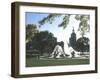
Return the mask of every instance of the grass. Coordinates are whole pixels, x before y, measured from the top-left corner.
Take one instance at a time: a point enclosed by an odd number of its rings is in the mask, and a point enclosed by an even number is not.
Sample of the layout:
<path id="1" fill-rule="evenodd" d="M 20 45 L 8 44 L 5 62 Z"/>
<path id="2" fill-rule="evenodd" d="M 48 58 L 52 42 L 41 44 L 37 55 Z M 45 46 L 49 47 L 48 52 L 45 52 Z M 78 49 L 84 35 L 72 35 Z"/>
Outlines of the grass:
<path id="1" fill-rule="evenodd" d="M 76 65 L 89 64 L 89 59 L 78 59 L 72 58 L 74 59 L 69 58 L 63 59 L 35 59 L 32 57 L 26 57 L 26 67 L 35 67 L 39 66 L 37 67 L 42 66 L 51 66 L 64 65 Z"/>

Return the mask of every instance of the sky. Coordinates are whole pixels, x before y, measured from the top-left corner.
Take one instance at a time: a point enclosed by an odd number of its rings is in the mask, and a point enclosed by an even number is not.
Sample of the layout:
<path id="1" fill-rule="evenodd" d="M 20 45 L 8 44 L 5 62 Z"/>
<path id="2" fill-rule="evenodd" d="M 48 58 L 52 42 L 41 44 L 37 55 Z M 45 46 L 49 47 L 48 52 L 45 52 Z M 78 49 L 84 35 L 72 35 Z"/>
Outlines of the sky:
<path id="1" fill-rule="evenodd" d="M 79 37 L 81 37 L 79 30 L 78 32 L 79 22 L 81 21 L 77 21 L 75 18 L 75 15 L 71 15 L 70 20 L 68 25 L 64 30 L 62 27 L 58 27 L 58 26 L 62 21 L 62 17 L 60 17 L 56 18 L 54 22 L 51 24 L 47 23 L 43 25 L 39 28 L 38 25 L 39 27 L 38 21 L 42 20 L 43 18 L 49 15 L 49 13 L 40 13 L 30 12 L 26 12 L 25 18 L 26 22 L 25 21 L 26 25 L 29 24 L 36 24 L 38 29 L 40 30 L 38 31 L 48 31 L 54 34 L 54 37 L 57 37 L 57 40 L 58 42 L 63 41 L 64 43 L 64 48 L 67 48 L 69 47 L 66 45 L 69 41 L 70 36 L 71 38 L 71 34 L 74 27 L 74 29 L 78 40 Z M 64 49 L 66 50 L 68 49 Z"/>

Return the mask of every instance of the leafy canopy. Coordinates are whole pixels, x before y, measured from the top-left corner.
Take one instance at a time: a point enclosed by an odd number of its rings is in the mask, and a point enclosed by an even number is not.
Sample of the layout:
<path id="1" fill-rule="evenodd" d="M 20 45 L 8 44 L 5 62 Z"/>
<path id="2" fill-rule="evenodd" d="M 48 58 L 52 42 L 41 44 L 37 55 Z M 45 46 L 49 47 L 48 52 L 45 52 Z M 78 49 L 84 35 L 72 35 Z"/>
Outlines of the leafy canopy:
<path id="1" fill-rule="evenodd" d="M 36 25 L 34 24 L 27 24 L 26 27 L 26 43 L 30 41 L 31 41 L 35 34 L 39 32 L 39 30 L 38 30 Z"/>
<path id="2" fill-rule="evenodd" d="M 59 17 L 63 16 L 63 19 L 61 23 L 57 25 L 59 26 L 57 27 L 63 27 L 64 30 L 68 25 L 70 21 L 70 16 L 73 14 L 61 14 L 51 13 L 53 14 L 49 14 L 46 18 L 45 16 L 42 20 L 39 21 L 40 27 L 45 24 L 48 23 L 52 24 L 54 20 L 56 20 L 57 17 Z M 83 15 L 77 14 L 76 16 L 75 14 L 75 19 L 79 21 L 80 21 L 78 31 L 80 31 L 80 32 L 82 36 L 87 32 L 89 32 L 90 28 L 89 21 L 90 18 L 89 15 Z"/>

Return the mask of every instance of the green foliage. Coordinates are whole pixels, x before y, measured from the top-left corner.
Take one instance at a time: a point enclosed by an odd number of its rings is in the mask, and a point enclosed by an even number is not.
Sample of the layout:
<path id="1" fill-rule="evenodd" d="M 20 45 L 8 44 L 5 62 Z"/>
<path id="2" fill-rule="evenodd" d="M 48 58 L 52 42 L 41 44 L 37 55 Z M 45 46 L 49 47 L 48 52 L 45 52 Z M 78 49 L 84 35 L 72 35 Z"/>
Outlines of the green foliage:
<path id="1" fill-rule="evenodd" d="M 34 24 L 27 24 L 26 27 L 26 42 L 27 42 L 31 41 L 35 34 L 36 33 L 38 33 L 39 32 L 36 25 Z"/>
<path id="2" fill-rule="evenodd" d="M 45 17 L 41 20 L 39 22 L 40 25 L 45 25 L 43 24 L 48 23 L 52 24 L 52 23 L 55 19 L 57 17 L 61 16 L 61 14 L 56 14 L 52 13 L 54 14 L 50 14 L 46 17 Z"/>
<path id="3" fill-rule="evenodd" d="M 30 50 L 30 49 L 34 50 L 38 50 L 40 53 L 40 55 L 43 55 L 43 53 L 47 53 L 48 55 L 53 52 L 51 51 L 53 50 L 55 45 L 57 42 L 56 36 L 55 38 L 54 35 L 51 33 L 47 31 L 42 31 L 40 32 L 35 34 L 33 38 L 32 37 L 32 41 L 27 43 L 26 48 L 26 50 Z"/>
<path id="4" fill-rule="evenodd" d="M 89 15 L 77 15 L 76 14 L 75 19 L 80 21 L 78 31 L 80 31 L 80 33 L 83 37 L 85 34 L 85 33 L 90 31 L 89 18 L 90 18 Z"/>
<path id="5" fill-rule="evenodd" d="M 62 23 L 57 26 L 62 27 L 63 27 L 64 30 L 67 26 L 69 22 L 70 15 L 65 15 L 63 18 L 63 19 Z"/>
<path id="6" fill-rule="evenodd" d="M 76 47 L 76 51 L 83 52 L 89 52 L 89 47 L 90 45 L 89 41 L 90 43 L 89 38 L 85 37 L 81 37 L 83 38 L 79 38 L 76 43 L 77 49 Z"/>
<path id="7" fill-rule="evenodd" d="M 76 20 L 80 20 L 80 15 L 76 15 L 75 18 Z"/>
<path id="8" fill-rule="evenodd" d="M 54 14 L 49 14 L 48 16 L 43 18 L 43 19 L 39 21 L 40 26 L 45 24 L 48 23 L 52 24 L 54 20 L 58 17 L 61 17 L 62 15 L 63 14 L 58 14 L 52 13 Z M 67 26 L 69 22 L 70 14 L 64 14 L 63 21 L 57 26 L 59 27 L 63 27 L 65 29 Z"/>
<path id="9" fill-rule="evenodd" d="M 86 34 L 85 33 L 90 31 L 90 27 L 89 22 L 90 16 L 88 15 L 83 15 L 77 14 L 76 16 L 75 14 L 75 19 L 79 21 L 80 21 L 78 31 L 80 31 L 80 33 L 82 36 Z M 46 18 L 45 16 L 41 21 L 39 21 L 40 26 L 45 24 L 48 23 L 52 24 L 53 22 L 57 17 L 61 17 L 62 15 L 62 14 L 57 14 L 51 13 L 53 14 L 49 14 Z M 63 29 L 65 29 L 69 23 L 71 14 L 63 14 L 63 20 L 62 21 L 59 25 L 58 23 L 58 27 L 63 27 Z"/>

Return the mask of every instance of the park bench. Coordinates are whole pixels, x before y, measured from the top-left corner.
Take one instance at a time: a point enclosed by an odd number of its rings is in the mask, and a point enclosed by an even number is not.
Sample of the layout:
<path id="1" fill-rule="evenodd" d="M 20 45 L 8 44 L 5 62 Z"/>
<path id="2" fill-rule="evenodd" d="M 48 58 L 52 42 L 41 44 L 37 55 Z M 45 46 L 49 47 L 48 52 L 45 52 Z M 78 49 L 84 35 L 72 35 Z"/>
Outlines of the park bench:
<path id="1" fill-rule="evenodd" d="M 37 50 L 26 50 L 26 56 L 29 57 L 33 57 L 37 59 L 41 58 L 40 57 L 40 52 Z"/>

